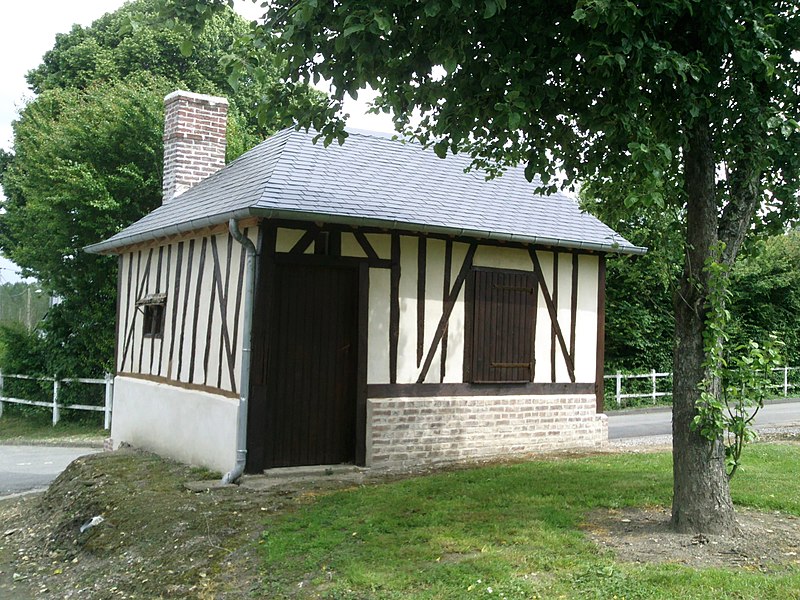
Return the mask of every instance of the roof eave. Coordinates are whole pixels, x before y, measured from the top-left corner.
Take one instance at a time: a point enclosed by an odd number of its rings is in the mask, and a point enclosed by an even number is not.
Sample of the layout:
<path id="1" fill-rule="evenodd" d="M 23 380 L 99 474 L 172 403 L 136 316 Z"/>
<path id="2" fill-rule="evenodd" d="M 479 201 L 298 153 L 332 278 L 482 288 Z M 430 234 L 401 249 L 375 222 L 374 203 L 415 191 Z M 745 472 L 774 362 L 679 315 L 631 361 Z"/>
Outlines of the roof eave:
<path id="1" fill-rule="evenodd" d="M 477 230 L 366 217 L 358 217 L 311 212 L 305 212 L 280 209 L 248 208 L 216 215 L 121 238 L 107 240 L 84 248 L 88 253 L 109 254 L 120 248 L 165 237 L 184 234 L 206 227 L 215 226 L 226 222 L 231 218 L 244 218 L 253 216 L 269 219 L 280 219 L 296 221 L 320 221 L 339 224 L 390 229 L 410 229 L 420 233 L 437 234 L 529 244 L 630 255 L 644 255 L 648 248 L 629 245 L 625 246 L 613 242 L 603 243 L 538 236 L 528 236 L 488 230 Z"/>
<path id="2" fill-rule="evenodd" d="M 208 227 L 212 227 L 226 223 L 230 218 L 241 219 L 253 216 L 253 211 L 249 207 L 188 221 L 178 224 L 163 227 L 117 238 L 113 237 L 107 240 L 83 247 L 84 251 L 95 254 L 114 254 L 118 249 L 146 242 L 151 242 L 158 239 L 187 234 Z"/>

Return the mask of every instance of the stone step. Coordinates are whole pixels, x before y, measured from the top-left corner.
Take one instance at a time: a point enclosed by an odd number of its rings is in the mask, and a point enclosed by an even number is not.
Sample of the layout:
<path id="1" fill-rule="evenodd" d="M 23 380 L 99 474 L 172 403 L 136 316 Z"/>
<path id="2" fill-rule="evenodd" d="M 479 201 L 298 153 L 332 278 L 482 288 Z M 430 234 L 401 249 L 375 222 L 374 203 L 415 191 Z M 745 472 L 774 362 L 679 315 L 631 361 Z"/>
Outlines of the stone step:
<path id="1" fill-rule="evenodd" d="M 355 473 L 363 473 L 367 469 L 350 464 L 338 464 L 334 465 L 318 465 L 287 467 L 272 468 L 264 470 L 263 475 L 271 479 L 277 478 L 284 479 L 293 479 L 313 477 L 336 476 Z"/>

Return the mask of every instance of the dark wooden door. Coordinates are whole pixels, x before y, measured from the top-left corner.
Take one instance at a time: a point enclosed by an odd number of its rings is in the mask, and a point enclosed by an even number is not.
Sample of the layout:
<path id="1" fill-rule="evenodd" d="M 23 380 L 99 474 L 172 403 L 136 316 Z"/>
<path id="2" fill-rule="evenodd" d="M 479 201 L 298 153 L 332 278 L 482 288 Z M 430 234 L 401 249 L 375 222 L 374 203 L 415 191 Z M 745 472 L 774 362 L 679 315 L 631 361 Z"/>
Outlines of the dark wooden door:
<path id="1" fill-rule="evenodd" d="M 295 264 L 277 264 L 275 269 L 273 306 L 270 333 L 266 384 L 265 467 L 273 467 L 354 462 L 356 449 L 358 321 L 358 300 L 359 276 L 357 268 Z"/>

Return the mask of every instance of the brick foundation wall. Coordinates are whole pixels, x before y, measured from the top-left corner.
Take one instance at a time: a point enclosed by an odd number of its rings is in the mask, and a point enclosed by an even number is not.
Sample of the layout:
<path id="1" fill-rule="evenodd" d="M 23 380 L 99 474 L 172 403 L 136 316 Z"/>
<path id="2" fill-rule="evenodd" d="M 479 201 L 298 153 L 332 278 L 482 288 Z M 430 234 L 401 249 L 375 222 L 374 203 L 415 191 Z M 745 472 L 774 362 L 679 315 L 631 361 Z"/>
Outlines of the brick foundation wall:
<path id="1" fill-rule="evenodd" d="M 575 448 L 602 448 L 608 443 L 607 416 L 596 412 L 594 395 L 577 395 L 566 397 L 542 396 L 404 398 L 367 400 L 367 464 L 374 467 L 395 468 Z"/>

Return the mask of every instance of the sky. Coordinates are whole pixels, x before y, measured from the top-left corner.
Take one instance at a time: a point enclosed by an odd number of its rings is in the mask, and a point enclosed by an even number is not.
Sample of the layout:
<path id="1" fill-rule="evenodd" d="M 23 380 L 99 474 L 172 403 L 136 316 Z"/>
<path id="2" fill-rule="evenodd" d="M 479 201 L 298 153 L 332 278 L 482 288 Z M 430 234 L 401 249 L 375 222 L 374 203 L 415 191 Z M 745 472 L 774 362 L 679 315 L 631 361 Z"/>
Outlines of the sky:
<path id="1" fill-rule="evenodd" d="M 25 81 L 25 74 L 40 63 L 44 53 L 54 45 L 56 34 L 69 32 L 74 24 L 89 25 L 97 18 L 120 7 L 125 0 L 29 0 L 22 2 L 0 0 L 0 105 L 0 148 L 11 149 L 13 144 L 12 123 L 19 111 L 32 97 Z M 352 116 L 347 125 L 356 128 L 389 132 L 393 131 L 390 117 L 386 115 L 367 115 L 368 102 L 375 94 L 367 92 L 360 94 L 358 100 L 346 102 L 344 110 Z M 260 2 L 254 3 L 248 0 L 236 0 L 236 10 L 246 18 L 253 19 L 261 15 Z M 0 283 L 19 280 L 16 265 L 0 256 Z"/>

